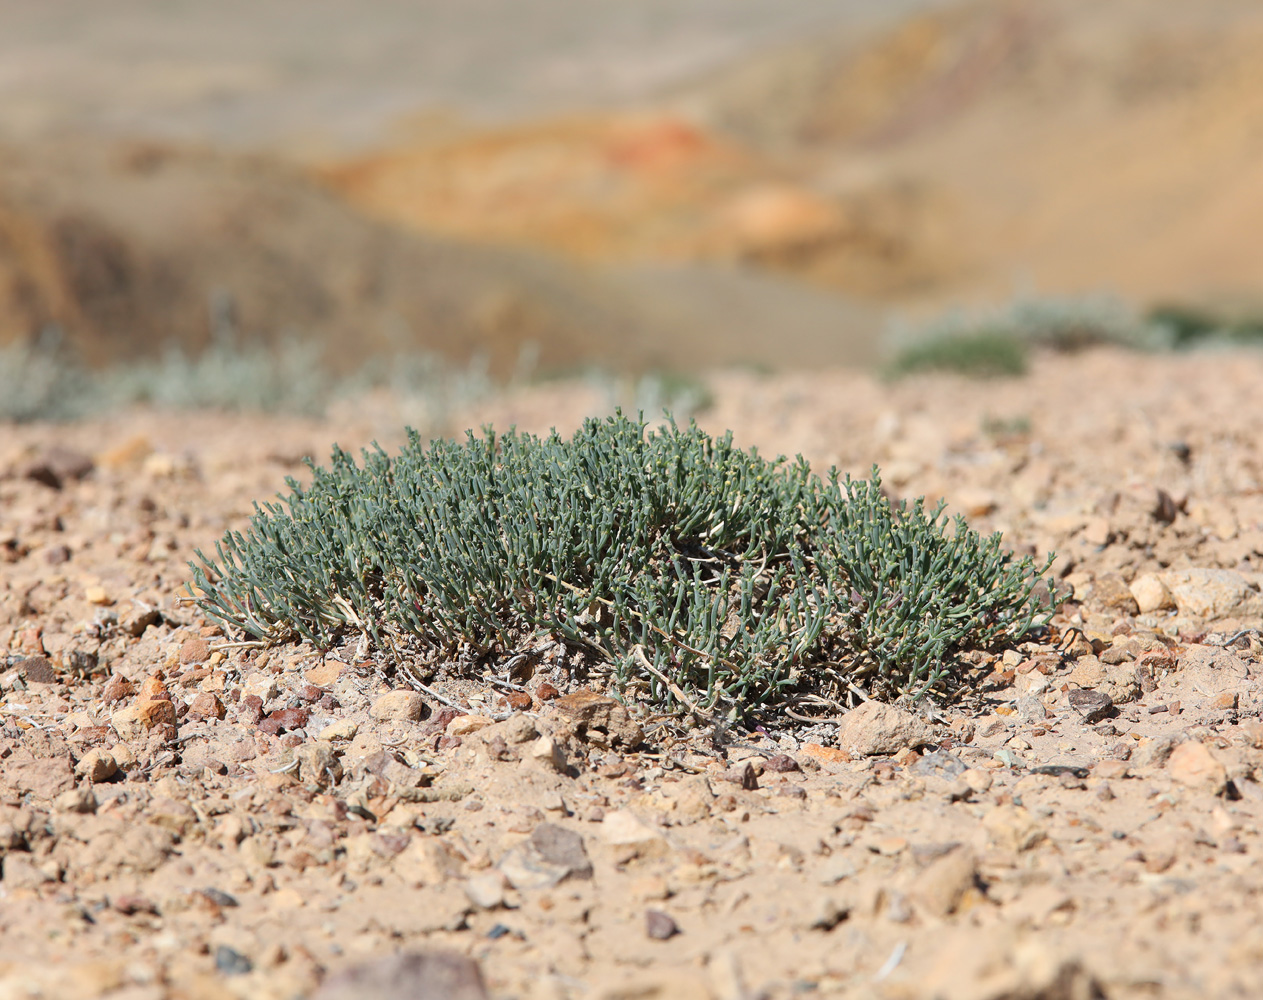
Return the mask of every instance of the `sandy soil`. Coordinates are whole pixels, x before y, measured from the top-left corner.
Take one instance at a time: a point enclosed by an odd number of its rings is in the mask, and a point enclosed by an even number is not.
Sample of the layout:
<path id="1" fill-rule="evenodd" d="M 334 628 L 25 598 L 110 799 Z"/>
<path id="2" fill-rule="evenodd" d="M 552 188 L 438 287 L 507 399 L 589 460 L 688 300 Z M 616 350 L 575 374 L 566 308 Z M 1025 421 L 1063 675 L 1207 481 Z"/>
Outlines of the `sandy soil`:
<path id="1" fill-rule="evenodd" d="M 935 378 L 890 387 L 848 372 L 776 377 L 714 375 L 707 428 L 734 428 L 739 442 L 861 472 L 878 461 L 898 494 L 936 494 L 1023 550 L 1058 550 L 1058 585 L 1069 597 L 1046 640 L 967 664 L 974 697 L 928 718 L 898 714 L 882 737 L 871 707 L 771 734 L 693 730 L 575 689 L 562 650 L 545 648 L 527 670 L 438 680 L 421 692 L 349 643 L 324 655 L 300 645 L 262 651 L 238 644 L 177 600 L 193 548 L 210 544 L 332 443 L 397 442 L 397 416 L 380 400 L 318 422 L 129 413 L 91 425 L 6 427 L 0 438 L 0 645 L 4 655 L 0 783 L 0 996 L 75 998 L 420 996 L 520 998 L 637 997 L 1109 998 L 1258 996 L 1263 945 L 1258 928 L 1263 693 L 1259 680 L 1263 522 L 1257 357 L 1148 358 L 1101 352 L 1043 361 L 1027 379 L 982 385 Z M 600 403 L 582 384 L 553 383 L 498 400 L 457 422 L 567 428 Z M 466 958 L 400 962 L 389 955 L 437 950 Z"/>

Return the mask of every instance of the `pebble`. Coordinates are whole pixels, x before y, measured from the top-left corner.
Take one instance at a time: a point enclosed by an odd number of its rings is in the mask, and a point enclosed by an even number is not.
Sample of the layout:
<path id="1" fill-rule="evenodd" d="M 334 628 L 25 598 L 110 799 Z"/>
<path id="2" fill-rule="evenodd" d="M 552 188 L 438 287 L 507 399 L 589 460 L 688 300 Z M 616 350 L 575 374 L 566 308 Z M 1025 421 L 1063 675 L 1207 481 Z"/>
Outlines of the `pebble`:
<path id="1" fill-rule="evenodd" d="M 555 824 L 544 823 L 537 826 L 525 843 L 508 851 L 498 866 L 513 887 L 520 890 L 552 887 L 568 879 L 590 879 L 594 873 L 580 834 Z"/>
<path id="2" fill-rule="evenodd" d="M 492 910 L 505 905 L 507 884 L 503 872 L 495 871 L 472 876 L 464 884 L 464 891 L 472 904 L 484 910 Z"/>
<path id="3" fill-rule="evenodd" d="M 388 692 L 378 697 L 374 702 L 370 711 L 371 717 L 378 721 L 420 721 L 424 715 L 427 707 L 421 693 L 406 689 L 401 689 Z"/>
<path id="4" fill-rule="evenodd" d="M 1225 791 L 1228 779 L 1225 765 L 1213 756 L 1205 745 L 1194 739 L 1177 745 L 1171 752 L 1167 765 L 1168 772 L 1172 780 L 1193 790 L 1219 795 Z"/>
<path id="5" fill-rule="evenodd" d="M 319 739 L 327 741 L 346 741 L 353 740 L 357 734 L 359 728 L 358 723 L 349 718 L 343 718 L 335 721 L 322 729 L 319 735 Z"/>
<path id="6" fill-rule="evenodd" d="M 310 684 L 322 687 L 327 687 L 335 683 L 346 669 L 347 664 L 336 660 L 325 660 L 324 662 L 305 671 L 303 676 Z"/>
<path id="7" fill-rule="evenodd" d="M 214 959 L 216 969 L 223 974 L 229 976 L 243 975 L 252 972 L 253 965 L 247 957 L 234 949 L 226 945 L 220 945 L 215 948 Z"/>
<path id="8" fill-rule="evenodd" d="M 130 770 L 138 765 L 138 760 L 136 755 L 132 748 L 125 743 L 119 743 L 109 748 L 109 753 L 115 760 L 119 769 L 125 771 Z"/>
<path id="9" fill-rule="evenodd" d="M 533 701 L 529 693 L 521 691 L 508 691 L 505 695 L 506 700 L 510 708 L 514 711 L 527 711 L 533 706 Z"/>
<path id="10" fill-rule="evenodd" d="M 241 690 L 243 697 L 257 698 L 261 706 L 277 696 L 278 690 L 276 678 L 269 673 L 254 672 L 243 678 Z"/>
<path id="11" fill-rule="evenodd" d="M 1159 579 L 1170 591 L 1180 615 L 1207 620 L 1230 617 L 1245 618 L 1263 617 L 1263 598 L 1257 588 L 1257 582 L 1233 570 L 1206 568 L 1190 568 L 1178 570 L 1167 570 L 1159 574 Z"/>
<path id="12" fill-rule="evenodd" d="M 98 807 L 97 797 L 90 787 L 86 786 L 67 790 L 58 795 L 53 803 L 54 812 L 80 814 L 91 814 L 96 812 Z"/>
<path id="13" fill-rule="evenodd" d="M 824 860 L 818 872 L 817 880 L 820 885 L 831 886 L 846 879 L 853 878 L 857 873 L 857 867 L 854 860 L 845 854 L 836 854 Z"/>
<path id="14" fill-rule="evenodd" d="M 844 715 L 838 727 L 837 742 L 839 747 L 860 756 L 893 755 L 902 750 L 934 742 L 934 735 L 930 727 L 918 717 L 894 706 L 870 701 Z"/>
<path id="15" fill-rule="evenodd" d="M 1137 576 L 1128 587 L 1137 603 L 1139 613 L 1144 614 L 1175 608 L 1175 600 L 1167 587 L 1156 574 L 1150 573 Z"/>
<path id="16" fill-rule="evenodd" d="M 991 787 L 994 779 L 990 773 L 984 770 L 976 768 L 970 768 L 958 775 L 952 782 L 948 789 L 946 796 L 949 801 L 967 801 L 978 795 L 985 794 Z"/>
<path id="17" fill-rule="evenodd" d="M 667 940 L 681 932 L 675 920 L 665 912 L 655 909 L 650 909 L 645 912 L 646 935 L 653 940 Z"/>
<path id="18" fill-rule="evenodd" d="M 484 715 L 469 714 L 458 716 L 451 720 L 446 727 L 446 734 L 450 737 L 465 737 L 494 724 L 494 720 Z"/>
<path id="19" fill-rule="evenodd" d="M 106 782 L 117 774 L 119 770 L 118 762 L 113 755 L 107 750 L 97 748 L 87 751 L 75 766 L 75 775 L 92 783 Z"/>
<path id="20" fill-rule="evenodd" d="M 995 808 L 983 818 L 983 827 L 987 832 L 992 843 L 999 848 L 1016 852 L 1021 852 L 1029 850 L 1044 840 L 1047 833 L 1026 808 L 1021 806 L 1011 805 L 1002 805 Z"/>
<path id="21" fill-rule="evenodd" d="M 397 875 L 411 885 L 434 886 L 458 878 L 463 874 L 464 863 L 443 838 L 423 837 L 411 841 L 394 858 L 392 866 Z M 372 848 L 371 838 L 364 842 Z"/>
<path id="22" fill-rule="evenodd" d="M 1085 723 L 1090 725 L 1100 721 L 1107 717 L 1113 708 L 1113 702 L 1109 695 L 1103 692 L 1081 688 L 1076 688 L 1068 692 L 1067 699 L 1072 709 L 1079 714 Z"/>
<path id="23" fill-rule="evenodd" d="M 179 662 L 183 664 L 195 664 L 204 662 L 210 658 L 210 643 L 204 638 L 196 637 L 187 639 L 181 644 L 179 655 Z"/>
<path id="24" fill-rule="evenodd" d="M 529 745 L 528 752 L 529 758 L 555 772 L 564 774 L 568 766 L 566 756 L 563 748 L 556 740 L 549 736 L 541 736 Z"/>
<path id="25" fill-rule="evenodd" d="M 294 758 L 298 763 L 298 776 L 300 781 L 310 785 L 325 786 L 331 783 L 335 784 L 342 778 L 343 770 L 337 755 L 327 741 L 315 741 L 306 743 L 294 749 Z"/>
<path id="26" fill-rule="evenodd" d="M 108 705 L 126 700 L 134 693 L 135 688 L 133 682 L 118 674 L 114 674 L 106 682 L 102 689 L 101 696 L 103 702 Z"/>
<path id="27" fill-rule="evenodd" d="M 1119 759 L 1111 759 L 1107 758 L 1096 762 L 1092 769 L 1092 776 L 1105 780 L 1114 780 L 1126 778 L 1129 774 L 1129 765 L 1127 761 Z"/>
<path id="28" fill-rule="evenodd" d="M 224 719 L 227 714 L 226 708 L 222 702 L 216 695 L 206 691 L 200 691 L 189 705 L 189 715 L 204 719 L 209 718 L 220 720 Z"/>
<path id="29" fill-rule="evenodd" d="M 605 814 L 601 822 L 601 837 L 607 843 L 613 845 L 641 845 L 663 841 L 662 834 L 656 829 L 651 827 L 629 810 L 615 810 Z"/>
<path id="30" fill-rule="evenodd" d="M 569 719 L 577 737 L 598 746 L 634 748 L 643 741 L 643 733 L 640 727 L 630 716 L 626 708 L 616 700 L 583 688 L 555 700 L 554 704 L 557 710 Z"/>

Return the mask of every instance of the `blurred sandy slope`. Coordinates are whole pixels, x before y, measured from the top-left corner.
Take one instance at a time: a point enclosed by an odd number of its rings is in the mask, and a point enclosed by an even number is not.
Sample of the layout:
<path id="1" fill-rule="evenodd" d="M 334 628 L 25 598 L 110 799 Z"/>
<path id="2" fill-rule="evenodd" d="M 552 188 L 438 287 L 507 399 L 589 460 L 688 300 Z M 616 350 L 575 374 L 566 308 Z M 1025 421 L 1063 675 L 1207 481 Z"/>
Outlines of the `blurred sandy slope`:
<path id="1" fill-rule="evenodd" d="M 208 304 L 228 297 L 244 335 L 277 337 L 290 328 L 327 345 L 336 360 L 416 344 L 464 358 L 481 350 L 506 371 L 528 340 L 540 344 L 545 366 L 679 367 L 816 365 L 869 360 L 886 315 L 1030 293 L 1120 292 L 1138 304 L 1180 299 L 1254 309 L 1263 297 L 1263 173 L 1263 9 L 1248 0 L 979 1 L 947 5 L 701 0 L 578 3 L 562 0 L 346 4 L 329 0 L 213 4 L 67 3 L 0 6 L 0 297 L 0 340 L 59 323 L 96 360 L 139 354 L 170 338 L 194 348 L 209 337 Z"/>

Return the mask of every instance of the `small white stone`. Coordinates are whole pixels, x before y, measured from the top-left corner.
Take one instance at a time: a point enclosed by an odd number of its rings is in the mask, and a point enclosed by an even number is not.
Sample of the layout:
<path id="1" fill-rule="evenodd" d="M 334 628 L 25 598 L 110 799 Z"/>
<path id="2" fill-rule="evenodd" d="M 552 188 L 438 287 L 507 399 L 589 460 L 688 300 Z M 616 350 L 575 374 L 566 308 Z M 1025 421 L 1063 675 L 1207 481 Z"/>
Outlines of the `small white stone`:
<path id="1" fill-rule="evenodd" d="M 1140 613 L 1144 614 L 1160 610 L 1175 608 L 1175 601 L 1165 584 L 1152 572 L 1135 577 L 1129 588 L 1137 603 Z"/>
<path id="2" fill-rule="evenodd" d="M 464 890 L 471 903 L 479 908 L 489 910 L 501 907 L 505 903 L 506 879 L 501 871 L 493 871 L 471 877 L 465 884 Z"/>
<path id="3" fill-rule="evenodd" d="M 242 688 L 243 696 L 255 695 L 265 703 L 276 697 L 278 690 L 275 678 L 269 674 L 254 672 L 243 679 Z"/>
<path id="4" fill-rule="evenodd" d="M 565 773 L 567 766 L 567 760 L 563 749 L 551 736 L 541 736 L 530 745 L 528 753 L 530 758 L 536 762 L 558 773 Z"/>

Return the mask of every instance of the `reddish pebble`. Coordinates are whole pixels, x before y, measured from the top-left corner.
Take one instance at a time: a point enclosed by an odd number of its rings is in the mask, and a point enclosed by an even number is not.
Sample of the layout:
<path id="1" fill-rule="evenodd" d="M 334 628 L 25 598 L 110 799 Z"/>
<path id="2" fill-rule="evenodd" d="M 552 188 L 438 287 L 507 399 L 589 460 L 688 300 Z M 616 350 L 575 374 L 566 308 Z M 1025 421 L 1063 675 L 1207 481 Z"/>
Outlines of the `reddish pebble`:
<path id="1" fill-rule="evenodd" d="M 190 638 L 181 645 L 180 652 L 180 662 L 184 664 L 201 663 L 208 659 L 210 655 L 210 647 L 208 641 L 203 638 Z"/>
<path id="2" fill-rule="evenodd" d="M 308 713 L 306 709 L 296 708 L 287 708 L 275 711 L 257 723 L 259 730 L 271 735 L 278 735 L 282 732 L 305 727 L 308 721 Z"/>
<path id="3" fill-rule="evenodd" d="M 536 689 L 535 697 L 542 702 L 553 700 L 559 697 L 560 693 L 556 687 L 549 682 L 544 681 Z"/>
<path id="4" fill-rule="evenodd" d="M 300 700 L 310 703 L 319 701 L 326 693 L 322 688 L 312 684 L 303 684 L 295 693 Z"/>
<path id="5" fill-rule="evenodd" d="M 193 700 L 189 707 L 189 715 L 204 719 L 209 718 L 224 719 L 226 715 L 226 709 L 222 702 L 213 694 L 209 692 L 201 692 Z"/>
<path id="6" fill-rule="evenodd" d="M 445 731 L 448 724 L 465 713 L 451 707 L 444 707 L 435 712 L 428 722 L 426 728 L 441 731 Z"/>
<path id="7" fill-rule="evenodd" d="M 107 705 L 122 701 L 131 696 L 134 691 L 133 682 L 122 676 L 115 673 L 105 684 L 102 691 L 102 699 Z"/>
<path id="8" fill-rule="evenodd" d="M 533 703 L 530 695 L 526 692 L 510 691 L 506 694 L 506 698 L 511 709 L 515 711 L 524 711 L 530 709 Z"/>
<path id="9" fill-rule="evenodd" d="M 177 719 L 176 709 L 173 703 L 168 700 L 156 699 L 137 703 L 140 723 L 145 730 L 151 730 L 160 726 L 175 726 Z"/>
<path id="10" fill-rule="evenodd" d="M 784 773 L 797 771 L 801 770 L 798 762 L 788 755 L 780 754 L 769 758 L 764 763 L 764 770 L 778 773 Z"/>
<path id="11" fill-rule="evenodd" d="M 149 677 L 142 684 L 138 696 L 138 701 L 165 700 L 170 700 L 170 695 L 161 676 L 154 675 Z"/>
<path id="12" fill-rule="evenodd" d="M 19 634 L 19 647 L 21 652 L 29 656 L 42 656 L 47 654 L 42 639 L 42 630 L 38 628 L 24 629 Z"/>

